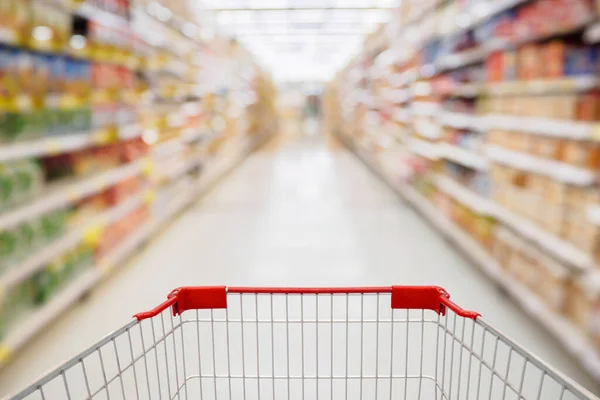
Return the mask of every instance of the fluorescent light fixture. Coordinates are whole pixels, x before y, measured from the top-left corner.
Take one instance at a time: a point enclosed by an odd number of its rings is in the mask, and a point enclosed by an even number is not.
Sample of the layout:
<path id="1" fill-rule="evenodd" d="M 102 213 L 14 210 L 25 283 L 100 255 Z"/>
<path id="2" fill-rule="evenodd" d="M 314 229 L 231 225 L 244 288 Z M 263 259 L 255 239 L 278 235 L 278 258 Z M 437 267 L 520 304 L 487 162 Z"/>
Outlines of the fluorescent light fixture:
<path id="1" fill-rule="evenodd" d="M 51 40 L 53 36 L 53 32 L 51 28 L 46 26 L 37 26 L 33 29 L 32 34 L 33 38 L 38 41 L 47 41 Z"/>

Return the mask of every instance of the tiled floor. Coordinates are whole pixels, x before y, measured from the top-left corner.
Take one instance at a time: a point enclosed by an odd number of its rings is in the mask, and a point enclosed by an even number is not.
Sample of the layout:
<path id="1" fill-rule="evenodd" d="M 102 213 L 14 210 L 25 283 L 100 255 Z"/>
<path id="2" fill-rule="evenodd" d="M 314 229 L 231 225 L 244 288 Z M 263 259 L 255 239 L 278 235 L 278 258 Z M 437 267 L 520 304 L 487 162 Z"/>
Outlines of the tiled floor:
<path id="1" fill-rule="evenodd" d="M 445 287 L 457 303 L 480 312 L 484 317 L 533 351 L 588 387 L 594 387 L 591 381 L 548 335 L 493 286 L 480 272 L 457 253 L 410 208 L 402 202 L 347 151 L 321 137 L 311 136 L 287 140 L 280 146 L 271 146 L 252 156 L 207 196 L 174 223 L 144 251 L 93 293 L 89 299 L 76 306 L 32 343 L 0 375 L 0 397 L 24 385 L 65 358 L 71 357 L 87 345 L 128 321 L 134 313 L 151 307 L 164 299 L 171 289 L 182 285 L 341 286 L 407 284 L 433 284 Z"/>

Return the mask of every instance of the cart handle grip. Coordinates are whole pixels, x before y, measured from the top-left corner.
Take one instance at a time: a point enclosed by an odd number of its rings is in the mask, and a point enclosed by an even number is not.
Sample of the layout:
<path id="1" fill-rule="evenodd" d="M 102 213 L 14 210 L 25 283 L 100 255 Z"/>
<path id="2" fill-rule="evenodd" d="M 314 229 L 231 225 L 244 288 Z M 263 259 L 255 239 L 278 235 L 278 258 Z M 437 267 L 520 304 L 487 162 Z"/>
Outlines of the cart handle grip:
<path id="1" fill-rule="evenodd" d="M 262 288 L 240 287 L 213 286 L 209 287 L 183 287 L 176 289 L 169 294 L 166 301 L 150 311 L 139 313 L 134 316 L 138 321 L 154 317 L 171 306 L 174 316 L 182 314 L 185 310 L 212 309 L 227 309 L 227 293 L 244 294 L 349 294 L 382 293 L 391 293 L 391 309 L 427 309 L 432 310 L 441 315 L 445 315 L 447 309 L 451 310 L 459 316 L 472 319 L 476 319 L 480 314 L 472 311 L 468 311 L 463 309 L 450 300 L 450 296 L 443 288 L 435 286 L 407 286 L 373 287 L 325 288 Z"/>

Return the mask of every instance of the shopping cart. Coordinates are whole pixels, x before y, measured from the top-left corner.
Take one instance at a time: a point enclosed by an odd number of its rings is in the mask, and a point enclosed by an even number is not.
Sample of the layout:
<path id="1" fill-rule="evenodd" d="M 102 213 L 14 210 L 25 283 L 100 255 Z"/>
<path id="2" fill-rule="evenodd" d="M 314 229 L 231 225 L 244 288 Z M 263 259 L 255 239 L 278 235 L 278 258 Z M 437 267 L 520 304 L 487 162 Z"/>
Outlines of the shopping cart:
<path id="1" fill-rule="evenodd" d="M 98 342 L 15 396 L 19 399 L 307 399 L 591 399 L 596 397 L 549 366 L 484 321 L 477 313 L 463 310 L 451 301 L 447 292 L 438 287 L 393 286 L 356 288 L 305 288 L 184 287 L 173 291 L 165 302 L 151 311 L 137 314 L 133 321 Z"/>

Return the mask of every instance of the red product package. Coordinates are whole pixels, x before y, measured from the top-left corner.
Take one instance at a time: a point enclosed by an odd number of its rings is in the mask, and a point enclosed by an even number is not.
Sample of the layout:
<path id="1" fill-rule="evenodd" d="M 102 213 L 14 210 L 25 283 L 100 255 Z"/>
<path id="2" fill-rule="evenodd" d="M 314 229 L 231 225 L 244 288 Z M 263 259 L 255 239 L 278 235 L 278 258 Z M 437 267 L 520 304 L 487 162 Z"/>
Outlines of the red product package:
<path id="1" fill-rule="evenodd" d="M 488 82 L 495 82 L 502 81 L 503 77 L 503 56 L 501 52 L 494 52 L 489 55 L 486 61 L 486 73 Z"/>

